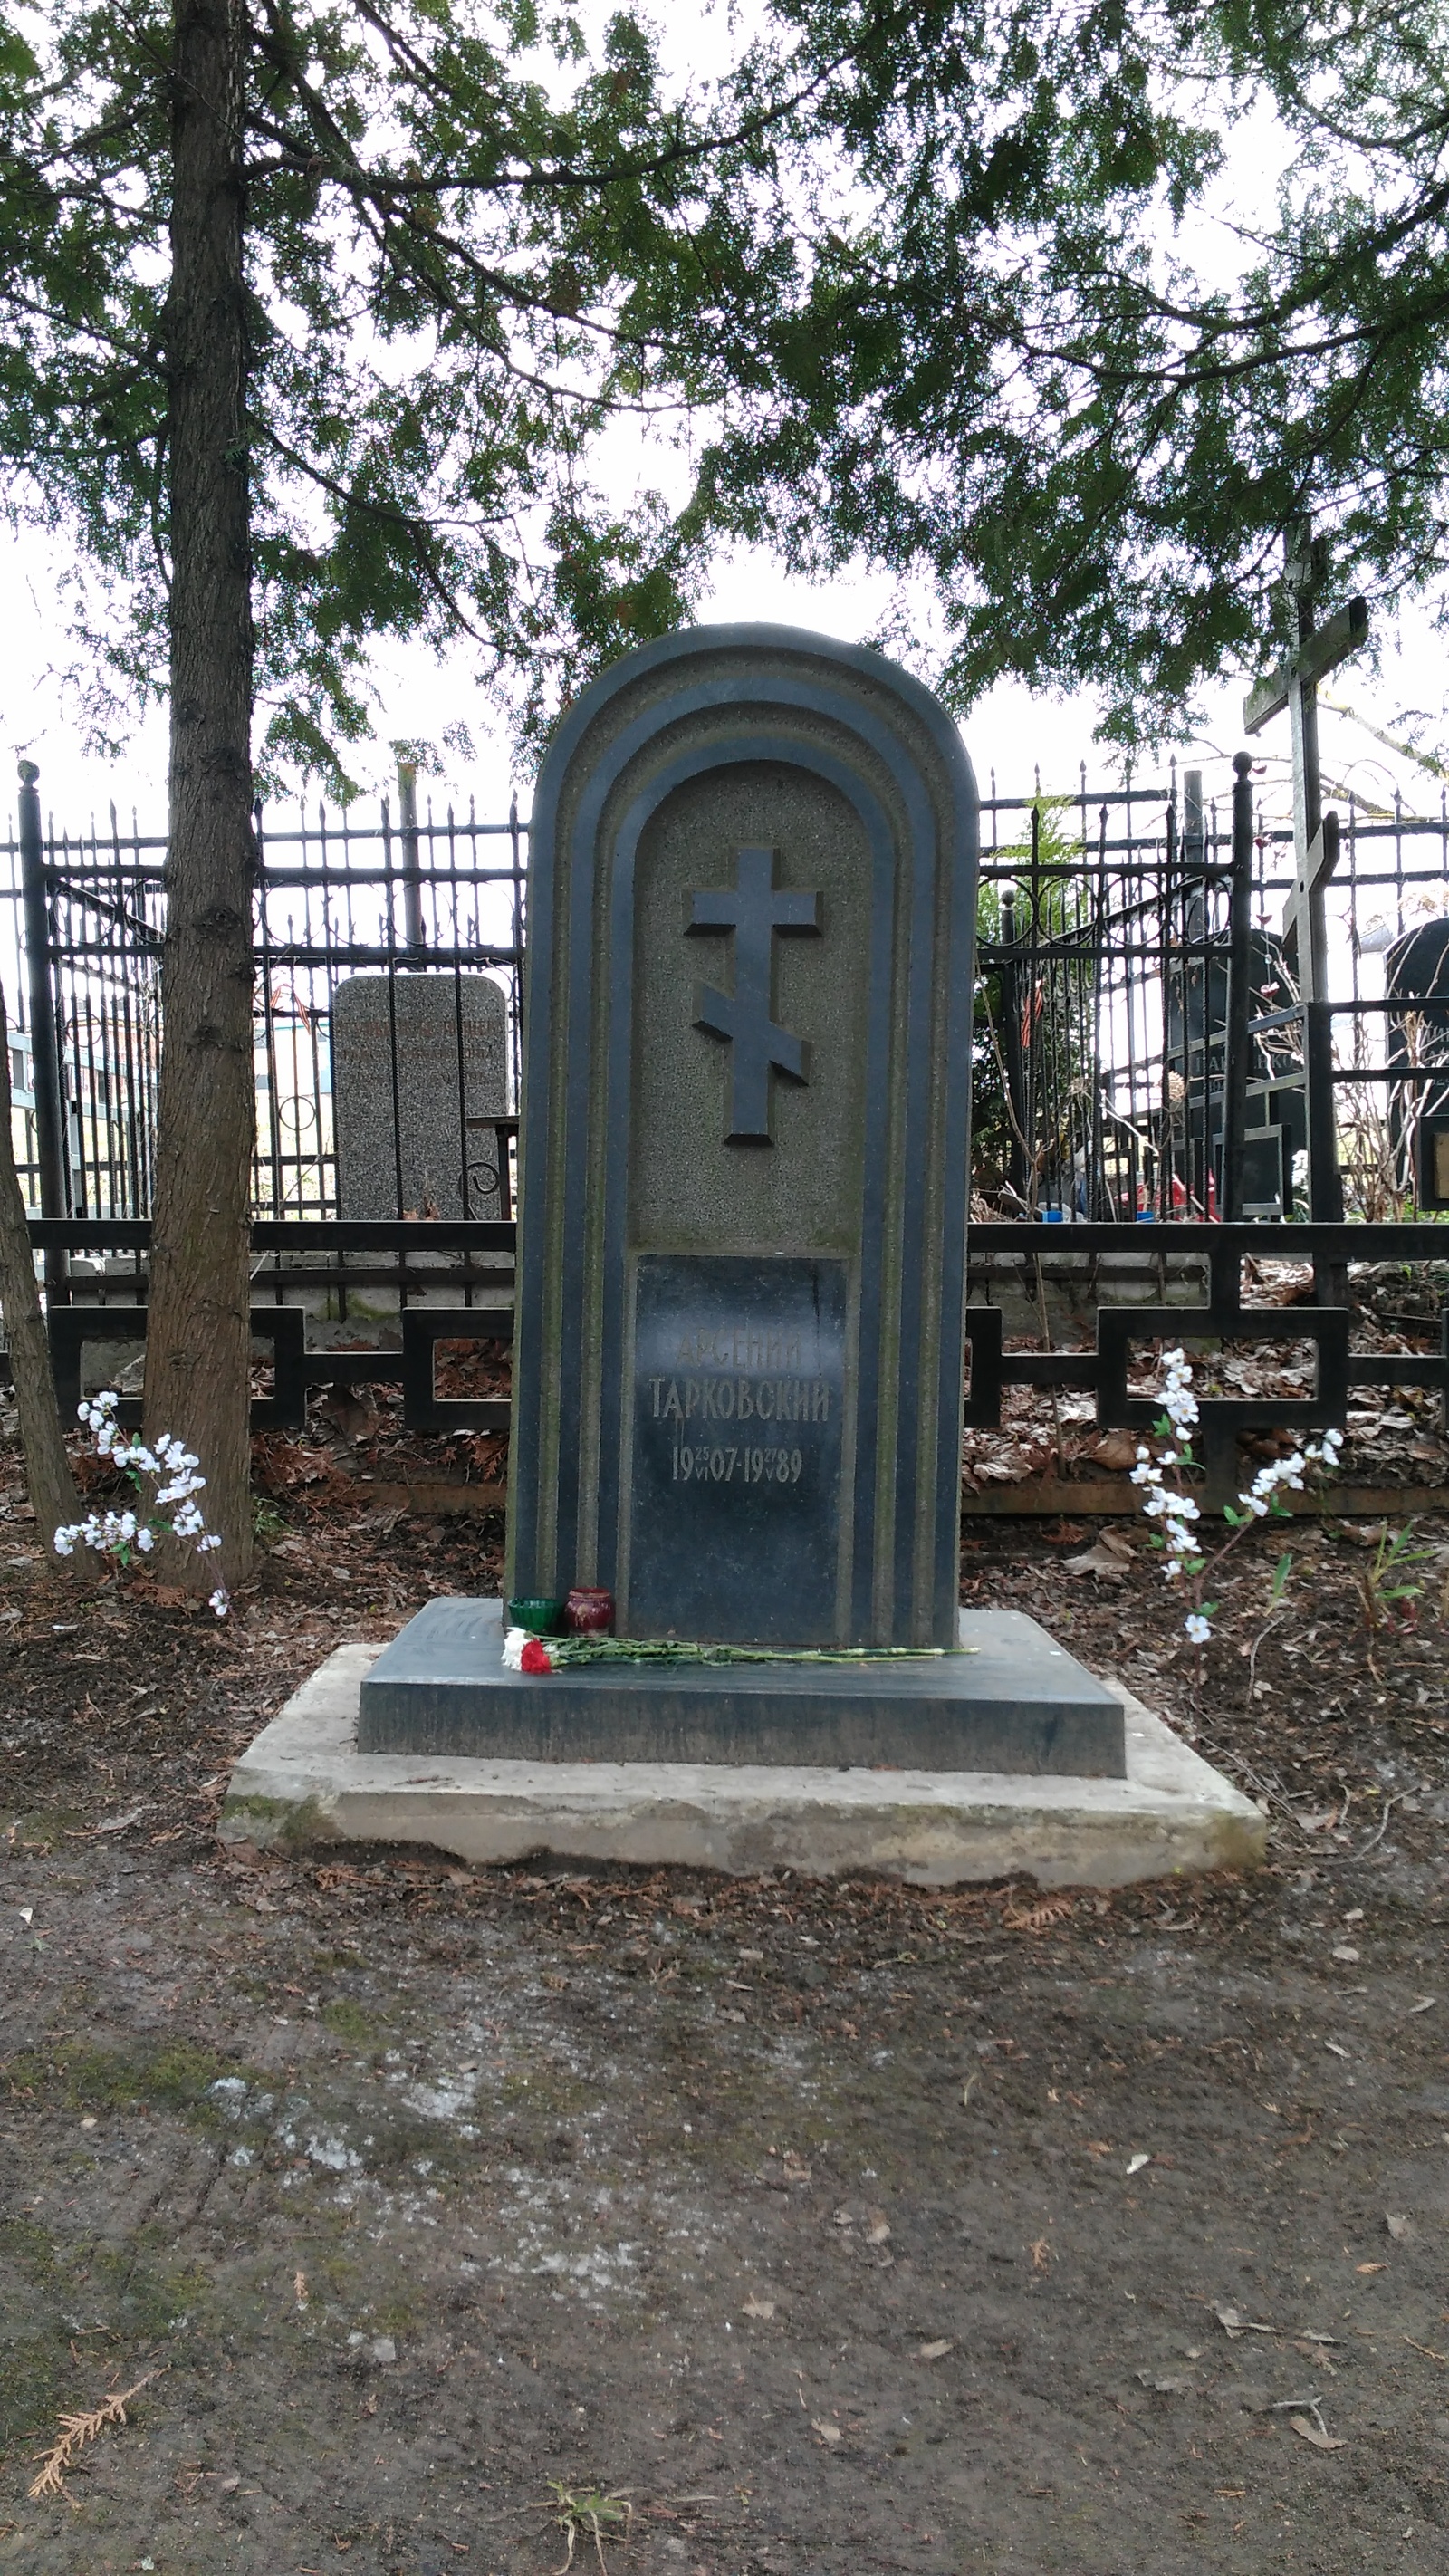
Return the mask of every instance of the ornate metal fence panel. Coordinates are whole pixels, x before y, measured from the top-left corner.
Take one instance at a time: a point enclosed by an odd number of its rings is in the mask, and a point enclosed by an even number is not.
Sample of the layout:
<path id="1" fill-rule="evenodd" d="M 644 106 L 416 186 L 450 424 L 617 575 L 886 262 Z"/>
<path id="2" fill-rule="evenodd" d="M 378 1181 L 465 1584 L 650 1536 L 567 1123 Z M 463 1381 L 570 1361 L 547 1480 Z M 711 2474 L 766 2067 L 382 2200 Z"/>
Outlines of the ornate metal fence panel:
<path id="1" fill-rule="evenodd" d="M 1061 1222 L 1212 1221 L 1224 1214 L 1223 1137 L 1228 1083 L 1234 841 L 1231 813 L 1203 796 L 1199 772 L 1096 792 L 1083 777 L 1073 797 L 991 795 L 984 802 L 974 1141 L 975 1184 L 994 1214 Z M 1327 897 L 1332 996 L 1305 1007 L 1283 915 L 1293 888 L 1291 832 L 1252 809 L 1244 853 L 1246 1046 L 1237 1069 L 1245 1138 L 1241 1214 L 1267 1222 L 1340 1213 L 1314 1201 L 1308 1154 L 1310 1090 L 1322 1093 L 1319 1130 L 1346 1214 L 1381 1222 L 1449 1209 L 1449 812 L 1443 794 L 1430 817 L 1349 801 L 1339 829 L 1340 862 Z"/>
<path id="2" fill-rule="evenodd" d="M 514 807 L 505 821 L 409 809 L 398 820 L 387 801 L 370 821 L 320 807 L 287 817 L 257 812 L 255 1059 L 258 1113 L 253 1199 L 257 1216 L 331 1219 L 347 1212 L 338 1151 L 339 993 L 357 1004 L 349 1068 L 357 1096 L 354 1194 L 378 1217 L 511 1214 L 527 832 Z M 12 1096 L 21 1173 L 36 1211 L 77 1219 L 144 1218 L 150 1206 L 160 1052 L 160 964 L 165 925 L 164 838 L 121 826 L 113 807 L 107 829 L 18 831 L 0 846 L 0 971 L 10 1007 Z M 58 1087 L 58 1134 L 47 1157 L 43 1098 L 47 1055 Z M 480 1029 L 493 1041 L 485 1097 L 474 1065 Z M 44 956 L 36 961 L 36 920 L 43 924 Z"/>
<path id="3" fill-rule="evenodd" d="M 1289 833 L 1267 821 L 1245 780 L 1235 826 L 1193 774 L 1059 796 L 985 798 L 976 1016 L 967 1450 L 969 1508 L 1007 1500 L 971 1474 L 971 1449 L 1029 1408 L 1065 1413 L 1099 1433 L 1133 1433 L 1151 1413 L 1155 1353 L 1185 1339 L 1209 1364 L 1203 1447 L 1214 1493 L 1231 1487 L 1239 1440 L 1352 1419 L 1362 1391 L 1387 1390 L 1438 1438 L 1449 1390 L 1440 1210 L 1449 1215 L 1449 818 L 1347 805 L 1328 904 L 1331 999 L 1304 1008 L 1282 913 L 1293 881 Z M 502 1431 L 507 1397 L 438 1392 L 434 1361 L 449 1341 L 497 1345 L 483 1382 L 497 1387 L 512 1329 L 514 1170 L 526 881 L 526 826 L 416 808 L 409 794 L 365 818 L 319 809 L 257 818 L 254 1278 L 258 1425 L 299 1426 L 310 1386 L 396 1382 L 413 1429 Z M 0 971 L 9 1007 L 13 1130 L 46 1274 L 52 1344 L 63 1392 L 143 1338 L 159 1062 L 165 842 L 116 820 L 82 834 L 44 825 L 32 801 L 27 828 L 0 842 Z M 1349 1223 L 1322 1223 L 1308 1149 L 1311 1096 L 1337 1126 L 1335 1175 Z M 1114 1508 L 1107 1489 L 1045 1472 L 1011 1508 Z M 1238 1121 L 1240 1223 L 1226 1223 L 1225 1145 Z"/>

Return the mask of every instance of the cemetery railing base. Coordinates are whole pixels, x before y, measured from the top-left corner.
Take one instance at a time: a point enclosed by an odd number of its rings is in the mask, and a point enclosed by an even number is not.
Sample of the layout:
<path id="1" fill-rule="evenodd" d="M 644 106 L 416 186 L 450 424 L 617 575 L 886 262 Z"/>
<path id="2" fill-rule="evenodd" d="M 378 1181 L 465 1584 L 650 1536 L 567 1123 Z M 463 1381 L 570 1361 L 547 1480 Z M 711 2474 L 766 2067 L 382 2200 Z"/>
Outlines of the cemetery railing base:
<path id="1" fill-rule="evenodd" d="M 1434 1390 L 1449 1429 L 1449 1227 L 1432 1223 L 974 1225 L 970 1228 L 966 1429 L 997 1430 L 1008 1387 L 1091 1392 L 1099 1430 L 1147 1428 L 1160 1409 L 1154 1396 L 1131 1386 L 1132 1360 L 1162 1342 L 1312 1344 L 1317 1368 L 1311 1394 L 1204 1395 L 1200 1444 L 1211 1502 L 1233 1491 L 1240 1433 L 1346 1428 L 1351 1390 L 1361 1387 Z M 273 1352 L 273 1392 L 253 1405 L 255 1428 L 302 1428 L 309 1387 L 400 1382 L 408 1429 L 502 1431 L 510 1420 L 506 1398 L 438 1397 L 434 1383 L 436 1345 L 461 1340 L 512 1341 L 515 1227 L 511 1221 L 256 1221 L 251 1232 L 261 1298 L 252 1308 L 253 1331 Z M 47 1256 L 48 1331 L 63 1410 L 79 1401 L 83 1346 L 144 1341 L 147 1221 L 37 1218 L 29 1226 L 34 1250 Z M 1415 1319 L 1420 1339 L 1436 1336 L 1437 1348 L 1415 1352 L 1355 1352 L 1348 1272 L 1365 1264 L 1437 1271 L 1438 1314 Z M 1082 1275 L 1081 1302 L 1095 1314 L 1095 1342 L 1083 1349 L 1008 1349 L 1003 1304 L 992 1301 L 1010 1273 L 1040 1307 L 1044 1274 L 1065 1267 Z M 310 1348 L 304 1299 L 363 1285 L 396 1291 L 396 1349 Z M 964 1498 L 967 1513 L 1106 1512 L 1129 1508 L 1130 1485 L 1036 1478 Z M 1436 1488 L 1352 1488 L 1339 1484 L 1328 1506 L 1338 1512 L 1435 1508 Z M 1291 1304 L 1254 1303 L 1243 1263 L 1311 1268 Z M 1206 1279 L 1199 1303 L 1168 1302 L 1168 1284 L 1196 1264 Z M 103 1254 L 130 1259 L 130 1269 L 66 1276 L 68 1259 Z M 1148 1295 L 1113 1300 L 1125 1271 Z M 122 1420 L 140 1415 L 131 1399 Z"/>

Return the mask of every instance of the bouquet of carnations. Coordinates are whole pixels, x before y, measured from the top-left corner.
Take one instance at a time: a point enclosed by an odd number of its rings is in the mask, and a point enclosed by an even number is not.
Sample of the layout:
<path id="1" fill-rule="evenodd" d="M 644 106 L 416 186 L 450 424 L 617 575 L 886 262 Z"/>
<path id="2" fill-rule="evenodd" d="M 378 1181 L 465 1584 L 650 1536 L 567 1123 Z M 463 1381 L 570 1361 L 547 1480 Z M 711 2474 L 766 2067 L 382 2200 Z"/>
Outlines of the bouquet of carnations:
<path id="1" fill-rule="evenodd" d="M 947 1649 L 891 1647 L 789 1649 L 673 1640 L 632 1639 L 590 1634 L 540 1636 L 520 1627 L 509 1627 L 504 1638 L 503 1662 L 506 1669 L 540 1676 L 575 1666 L 615 1663 L 637 1665 L 810 1664 L 852 1664 L 884 1661 L 940 1659 Z"/>

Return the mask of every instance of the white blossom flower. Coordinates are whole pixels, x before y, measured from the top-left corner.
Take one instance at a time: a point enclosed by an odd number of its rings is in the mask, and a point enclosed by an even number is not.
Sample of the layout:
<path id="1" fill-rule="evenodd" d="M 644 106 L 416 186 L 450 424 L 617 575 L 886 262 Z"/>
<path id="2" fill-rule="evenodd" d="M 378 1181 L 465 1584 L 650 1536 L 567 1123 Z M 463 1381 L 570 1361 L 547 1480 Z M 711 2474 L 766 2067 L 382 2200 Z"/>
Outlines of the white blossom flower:
<path id="1" fill-rule="evenodd" d="M 200 1554 L 221 1547 L 221 1537 L 208 1532 L 194 1498 L 207 1480 L 197 1472 L 198 1459 L 177 1436 L 166 1432 L 152 1449 L 136 1435 L 123 1435 L 113 1418 L 121 1398 L 114 1390 L 108 1390 L 78 1406 L 78 1419 L 91 1431 L 96 1452 L 128 1476 L 143 1497 L 143 1479 L 156 1480 L 157 1491 L 141 1507 L 90 1513 L 86 1519 L 55 1533 L 54 1546 L 61 1556 L 73 1554 L 77 1543 L 125 1561 L 131 1547 L 146 1555 L 154 1552 L 158 1534 L 167 1528 L 179 1539 L 192 1541 Z M 174 1511 L 169 1525 L 156 1516 L 162 1510 Z M 219 1587 L 222 1616 L 227 1605 L 224 1587 Z M 218 1594 L 212 1594 L 212 1607 L 217 1608 Z"/>
<path id="2" fill-rule="evenodd" d="M 1184 1622 L 1185 1631 L 1190 1642 L 1200 1646 L 1209 1641 L 1212 1633 L 1210 1622 L 1201 1612 L 1194 1611 L 1187 1616 Z"/>
<path id="3" fill-rule="evenodd" d="M 209 1605 L 218 1618 L 226 1617 L 229 1607 L 229 1596 L 224 1586 L 218 1586 L 209 1597 Z"/>
<path id="4" fill-rule="evenodd" d="M 505 1636 L 502 1654 L 502 1662 L 505 1669 L 520 1672 L 522 1652 L 529 1639 L 529 1631 L 517 1626 L 509 1628 Z"/>

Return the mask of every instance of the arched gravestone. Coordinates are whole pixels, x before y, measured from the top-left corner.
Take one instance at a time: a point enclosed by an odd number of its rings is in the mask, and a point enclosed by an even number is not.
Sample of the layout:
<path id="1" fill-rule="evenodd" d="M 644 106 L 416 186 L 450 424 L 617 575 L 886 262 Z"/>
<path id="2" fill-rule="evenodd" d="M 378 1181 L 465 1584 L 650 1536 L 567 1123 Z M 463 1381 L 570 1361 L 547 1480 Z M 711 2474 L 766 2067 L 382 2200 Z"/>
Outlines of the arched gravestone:
<path id="1" fill-rule="evenodd" d="M 690 630 L 627 657 L 589 690 L 561 727 L 540 780 L 532 827 L 517 1349 L 510 1496 L 511 1590 L 548 1595 L 584 1581 L 615 1592 L 621 1633 L 804 1644 L 955 1643 L 971 1004 L 977 857 L 975 784 L 956 729 L 925 689 L 875 653 L 780 627 L 733 626 Z"/>
<path id="2" fill-rule="evenodd" d="M 857 1765 L 1122 1776 L 1126 1760 L 1123 1704 L 1018 1612 L 958 1612 L 958 1534 L 976 849 L 976 792 L 955 727 L 925 690 L 876 654 L 784 628 L 732 626 L 683 632 L 629 656 L 589 689 L 561 725 L 538 786 L 530 855 L 520 1226 L 509 1506 L 508 1596 L 552 1599 L 581 1583 L 612 1591 L 621 1635 L 763 1648 L 752 1661 L 599 1663 L 537 1677 L 507 1668 L 499 1603 L 435 1600 L 386 1648 L 360 1686 L 361 1749 L 555 1762 Z M 784 1662 L 772 1648 L 936 1648 L 919 1658 Z"/>

